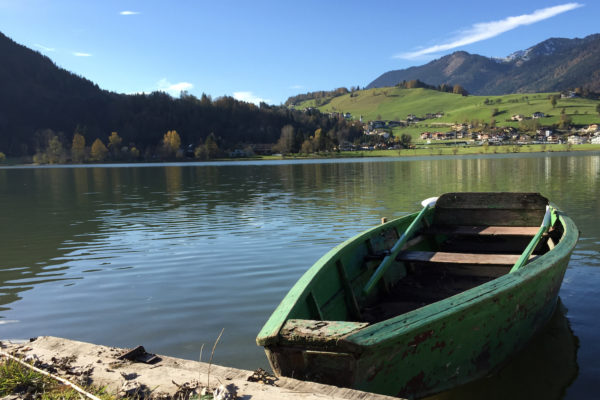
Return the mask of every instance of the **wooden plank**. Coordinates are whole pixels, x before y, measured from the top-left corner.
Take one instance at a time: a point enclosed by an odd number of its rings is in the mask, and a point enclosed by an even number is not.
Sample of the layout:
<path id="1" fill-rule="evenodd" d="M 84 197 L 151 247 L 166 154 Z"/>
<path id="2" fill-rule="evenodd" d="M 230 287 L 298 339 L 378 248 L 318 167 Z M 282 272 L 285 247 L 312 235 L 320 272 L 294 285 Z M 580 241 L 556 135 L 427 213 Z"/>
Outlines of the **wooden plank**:
<path id="1" fill-rule="evenodd" d="M 334 344 L 345 336 L 365 327 L 369 323 L 359 322 L 337 321 L 322 321 L 312 320 L 290 319 L 283 326 L 280 333 L 281 339 L 283 344 L 298 343 L 307 343 L 316 342 L 324 344 Z"/>
<path id="2" fill-rule="evenodd" d="M 441 243 L 439 247 L 435 249 L 436 251 L 458 253 L 517 254 L 521 254 L 526 248 L 530 241 L 531 237 L 527 236 L 453 236 Z M 413 249 L 416 250 L 433 250 L 431 249 Z"/>
<path id="3" fill-rule="evenodd" d="M 539 231 L 539 225 L 537 226 L 433 226 L 425 232 L 427 233 L 431 233 L 453 235 L 466 235 L 489 236 L 533 236 Z"/>
<path id="4" fill-rule="evenodd" d="M 486 266 L 478 265 L 452 264 L 445 264 L 441 268 L 445 274 L 450 275 L 470 277 L 495 278 L 502 276 L 510 272 L 511 265 L 484 265 Z"/>
<path id="5" fill-rule="evenodd" d="M 482 208 L 493 209 L 514 209 L 521 210 L 525 209 L 529 210 L 540 209 L 544 210 L 549 201 L 538 193 L 500 192 L 465 192 L 463 193 L 448 193 L 440 196 L 436 203 L 436 208 L 469 209 L 478 209 Z"/>
<path id="6" fill-rule="evenodd" d="M 424 262 L 439 263 L 482 265 L 512 265 L 516 263 L 520 256 L 519 254 L 484 254 L 462 253 L 436 252 L 416 251 L 405 251 L 398 255 L 397 260 L 402 261 Z"/>
<path id="7" fill-rule="evenodd" d="M 527 209 L 488 209 L 484 208 L 470 209 L 463 208 L 453 209 L 435 208 L 434 225 L 449 225 L 472 226 L 482 225 L 499 226 L 539 226 L 543 219 L 545 213 L 545 209 L 537 209 L 533 210 Z"/>

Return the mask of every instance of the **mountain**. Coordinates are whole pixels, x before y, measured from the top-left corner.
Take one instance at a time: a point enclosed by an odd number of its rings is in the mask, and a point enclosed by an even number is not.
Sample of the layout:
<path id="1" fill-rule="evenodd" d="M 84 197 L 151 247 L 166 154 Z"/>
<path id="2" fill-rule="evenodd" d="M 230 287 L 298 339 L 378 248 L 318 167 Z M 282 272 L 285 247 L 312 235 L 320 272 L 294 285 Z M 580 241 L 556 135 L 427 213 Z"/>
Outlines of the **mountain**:
<path id="1" fill-rule="evenodd" d="M 418 79 L 429 84 L 438 85 L 444 83 L 453 85 L 458 84 L 462 86 L 470 93 L 480 95 L 495 95 L 515 93 L 550 92 L 583 87 L 596 92 L 600 92 L 600 34 L 594 34 L 581 39 L 550 38 L 528 49 L 516 52 L 505 58 L 490 58 L 462 51 L 458 51 L 420 66 L 386 72 L 369 84 L 366 89 L 380 87 L 393 86 L 400 82 Z"/>
<path id="2" fill-rule="evenodd" d="M 215 137 L 221 149 L 232 149 L 244 147 L 248 144 L 271 144 L 277 142 L 284 126 L 291 125 L 294 129 L 294 140 L 300 144 L 317 130 L 339 132 L 342 137 L 360 135 L 360 130 L 341 120 L 331 118 L 316 111 L 310 115 L 281 106 L 256 105 L 240 101 L 228 96 L 212 99 L 204 94 L 199 98 L 185 93 L 176 99 L 163 92 L 130 95 L 120 94 L 103 90 L 91 81 L 56 66 L 48 57 L 19 44 L 0 33 L 0 128 L 0 151 L 11 156 L 29 156 L 46 148 L 53 136 L 57 136 L 64 148 L 70 148 L 75 131 L 82 134 L 88 147 L 97 137 L 105 143 L 112 132 L 117 132 L 122 139 L 123 146 L 135 147 L 151 159 L 160 151 L 161 141 L 167 131 L 176 130 L 180 136 L 182 147 L 195 146 L 206 141 L 207 137 Z"/>

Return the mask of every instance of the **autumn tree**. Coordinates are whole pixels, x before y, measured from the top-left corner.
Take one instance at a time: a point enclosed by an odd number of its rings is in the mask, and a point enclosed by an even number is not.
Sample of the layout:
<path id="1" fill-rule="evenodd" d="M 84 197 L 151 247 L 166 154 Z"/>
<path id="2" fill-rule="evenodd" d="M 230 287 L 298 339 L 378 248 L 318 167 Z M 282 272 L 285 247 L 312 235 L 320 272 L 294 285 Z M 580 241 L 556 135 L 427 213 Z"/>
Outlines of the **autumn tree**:
<path id="1" fill-rule="evenodd" d="M 179 134 L 174 130 L 168 132 L 163 136 L 162 146 L 166 156 L 169 157 L 177 156 L 179 150 L 181 145 L 181 140 Z"/>
<path id="2" fill-rule="evenodd" d="M 59 137 L 51 130 L 48 129 L 35 134 L 38 136 L 38 149 L 33 158 L 34 162 L 40 164 L 44 164 L 48 163 L 52 164 L 63 163 L 66 161 L 66 154 L 62 143 Z"/>
<path id="3" fill-rule="evenodd" d="M 202 142 L 201 138 L 198 146 L 195 147 L 194 152 L 194 157 L 199 160 L 205 160 L 207 159 L 206 148 Z"/>
<path id="4" fill-rule="evenodd" d="M 6 159 L 6 155 L 2 152 L 0 152 L 0 163 L 4 163 Z"/>
<path id="5" fill-rule="evenodd" d="M 538 119 L 533 119 L 529 120 L 523 120 L 519 122 L 519 127 L 521 131 L 535 132 L 539 129 L 540 129 L 541 125 Z"/>
<path id="6" fill-rule="evenodd" d="M 94 161 L 100 162 L 104 161 L 107 155 L 108 151 L 107 147 L 104 144 L 98 137 L 93 143 L 91 149 L 91 160 Z"/>
<path id="7" fill-rule="evenodd" d="M 275 147 L 276 147 L 277 151 L 283 154 L 292 153 L 295 141 L 294 130 L 293 126 L 288 124 L 284 126 L 281 130 L 281 135 Z"/>
<path id="8" fill-rule="evenodd" d="M 319 151 L 328 151 L 332 150 L 333 146 L 333 142 L 330 136 L 325 133 L 322 128 L 318 128 L 315 132 L 313 139 L 313 146 L 314 150 Z"/>
<path id="9" fill-rule="evenodd" d="M 554 95 L 553 94 L 550 98 L 550 102 L 552 106 L 552 108 L 555 108 L 557 103 L 558 96 Z"/>
<path id="10" fill-rule="evenodd" d="M 64 148 L 60 140 L 57 136 L 55 136 L 49 140 L 47 151 L 48 163 L 53 164 L 61 163 L 65 162 L 66 157 Z"/>
<path id="11" fill-rule="evenodd" d="M 468 94 L 466 90 L 460 85 L 459 84 L 455 84 L 453 87 L 453 91 L 451 91 L 455 94 L 460 94 L 463 96 L 467 96 Z"/>
<path id="12" fill-rule="evenodd" d="M 108 140 L 109 142 L 108 147 L 112 153 L 115 158 L 118 158 L 121 148 L 122 139 L 118 134 L 117 132 L 112 132 Z"/>
<path id="13" fill-rule="evenodd" d="M 565 113 L 561 113 L 560 118 L 558 123 L 558 127 L 561 129 L 567 129 L 570 125 L 572 121 L 572 119 L 569 115 Z"/>
<path id="14" fill-rule="evenodd" d="M 207 158 L 210 159 L 218 157 L 220 150 L 217 143 L 215 135 L 211 132 L 207 138 L 206 137 L 205 146 L 206 150 Z"/>
<path id="15" fill-rule="evenodd" d="M 405 148 L 409 148 L 412 140 L 412 137 L 408 134 L 402 134 L 400 138 L 400 141 L 403 147 Z"/>
<path id="16" fill-rule="evenodd" d="M 313 143 L 310 139 L 306 139 L 302 144 L 301 147 L 300 152 L 304 154 L 309 154 L 313 152 L 314 151 L 313 147 Z"/>
<path id="17" fill-rule="evenodd" d="M 50 129 L 44 129 L 36 132 L 34 136 L 35 140 L 36 153 L 34 154 L 33 159 L 34 163 L 40 164 L 44 164 L 48 163 L 48 149 L 50 141 L 56 136 L 55 132 Z"/>
<path id="18" fill-rule="evenodd" d="M 131 146 L 130 155 L 131 159 L 135 160 L 139 159 L 140 155 L 140 151 L 134 145 L 132 148 Z"/>
<path id="19" fill-rule="evenodd" d="M 84 161 L 85 157 L 85 139 L 80 133 L 75 133 L 72 143 L 71 150 L 71 156 L 74 163 L 80 163 Z"/>
<path id="20" fill-rule="evenodd" d="M 208 157 L 205 146 L 201 144 L 202 145 L 197 146 L 194 151 L 194 157 L 199 160 L 206 160 L 209 158 Z"/>

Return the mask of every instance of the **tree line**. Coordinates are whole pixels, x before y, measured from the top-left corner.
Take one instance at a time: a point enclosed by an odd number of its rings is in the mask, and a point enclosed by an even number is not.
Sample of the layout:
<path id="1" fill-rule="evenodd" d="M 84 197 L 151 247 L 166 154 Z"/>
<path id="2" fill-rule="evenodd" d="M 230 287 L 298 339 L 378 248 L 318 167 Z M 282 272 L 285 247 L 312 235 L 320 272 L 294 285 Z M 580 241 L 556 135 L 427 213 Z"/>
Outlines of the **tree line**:
<path id="1" fill-rule="evenodd" d="M 321 100 L 320 102 L 321 104 L 323 99 L 329 99 L 340 96 L 351 92 L 345 87 L 341 87 L 330 91 L 321 91 L 309 92 L 289 97 L 284 104 L 288 106 L 296 105 L 308 100 Z M 357 88 L 352 88 L 352 91 L 358 90 L 358 85 Z"/>
<path id="2" fill-rule="evenodd" d="M 308 140 L 319 129 L 328 133 L 336 141 L 353 135 L 346 121 L 323 114 L 316 109 L 306 113 L 281 106 L 270 106 L 263 103 L 258 106 L 236 100 L 230 97 L 222 97 L 215 100 L 204 94 L 200 98 L 184 93 L 180 98 L 173 98 L 167 94 L 158 92 L 150 94 L 122 95 L 108 94 L 112 100 L 101 105 L 86 118 L 77 112 L 77 107 L 72 108 L 65 104 L 52 119 L 44 118 L 30 109 L 30 117 L 27 123 L 18 123 L 26 118 L 26 111 L 13 108 L 13 125 L 2 129 L 0 140 L 0 150 L 11 156 L 35 156 L 37 162 L 50 163 L 69 161 L 78 162 L 83 161 L 156 159 L 165 160 L 192 156 L 201 159 L 220 157 L 232 150 L 248 148 L 255 144 L 273 144 L 277 142 L 285 125 L 293 127 L 298 148 L 304 140 Z M 162 145 L 167 132 L 177 132 L 179 145 L 166 148 Z M 103 152 L 101 144 L 108 150 Z"/>
<path id="3" fill-rule="evenodd" d="M 213 98 L 205 93 L 198 97 L 183 92 L 177 99 L 163 92 L 126 95 L 103 90 L 91 81 L 56 66 L 49 58 L 18 44 L 0 33 L 0 52 L 3 56 L 0 71 L 0 149 L 7 157 L 36 157 L 42 161 L 97 159 L 103 152 L 100 142 L 107 148 L 105 160 L 137 158 L 139 152 L 139 159 L 176 159 L 178 152 L 165 151 L 163 144 L 164 136 L 168 131 L 176 131 L 180 141 L 179 149 L 185 157 L 194 156 L 197 148 L 199 157 L 215 157 L 236 149 L 243 149 L 256 144 L 268 145 L 278 142 L 283 126 L 292 126 L 300 144 L 314 135 L 317 129 L 343 136 L 346 130 L 346 122 L 320 113 L 316 110 L 306 113 L 283 106 L 274 106 L 263 103 L 257 105 L 240 101 L 228 96 Z M 117 137 L 112 137 L 114 131 L 122 141 L 116 143 Z M 94 144 L 97 151 L 92 155 Z"/>
<path id="4" fill-rule="evenodd" d="M 439 85 L 430 85 L 417 79 L 413 80 L 408 81 L 404 80 L 394 86 L 405 89 L 422 88 L 444 92 L 458 94 L 465 96 L 469 94 L 465 88 L 458 84 L 451 84 L 443 83 Z"/>

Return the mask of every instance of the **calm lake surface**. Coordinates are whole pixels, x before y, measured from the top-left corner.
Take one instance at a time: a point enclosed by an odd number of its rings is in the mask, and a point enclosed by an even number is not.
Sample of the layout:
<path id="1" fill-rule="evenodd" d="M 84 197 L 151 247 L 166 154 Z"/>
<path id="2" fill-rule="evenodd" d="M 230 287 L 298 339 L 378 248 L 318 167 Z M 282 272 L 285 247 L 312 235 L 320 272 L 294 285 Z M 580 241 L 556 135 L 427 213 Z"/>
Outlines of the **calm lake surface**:
<path id="1" fill-rule="evenodd" d="M 294 282 L 331 247 L 379 222 L 381 217 L 395 218 L 420 209 L 420 200 L 449 191 L 539 191 L 570 215 L 582 233 L 568 268 L 560 294 L 564 306 L 544 332 L 498 374 L 437 397 L 442 398 L 540 398 L 597 399 L 597 378 L 600 374 L 600 226 L 600 153 L 550 153 L 488 156 L 286 162 L 255 162 L 0 169 L 0 338 L 28 338 L 44 334 L 114 346 L 131 347 L 142 343 L 148 351 L 197 360 L 202 343 L 211 347 L 222 328 L 226 328 L 212 361 L 224 365 L 250 369 L 269 366 L 263 351 L 253 342 L 260 328 Z"/>

